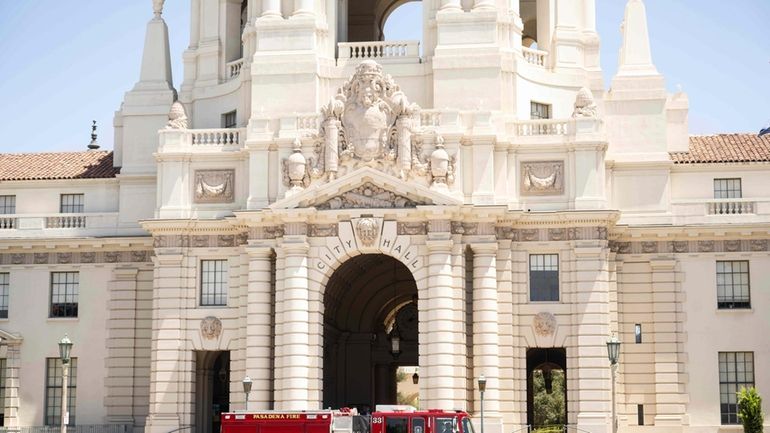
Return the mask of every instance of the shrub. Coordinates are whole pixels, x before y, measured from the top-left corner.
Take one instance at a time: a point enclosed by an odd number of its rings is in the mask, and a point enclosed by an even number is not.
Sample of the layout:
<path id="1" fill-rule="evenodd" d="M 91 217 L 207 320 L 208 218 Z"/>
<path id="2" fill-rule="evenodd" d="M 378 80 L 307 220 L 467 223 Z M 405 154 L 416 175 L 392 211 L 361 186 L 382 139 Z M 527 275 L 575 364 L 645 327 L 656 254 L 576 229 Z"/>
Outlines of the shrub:
<path id="1" fill-rule="evenodd" d="M 754 387 L 747 388 L 743 387 L 738 393 L 738 417 L 744 428 L 744 433 L 763 433 L 763 416 L 761 406 L 762 398 Z"/>

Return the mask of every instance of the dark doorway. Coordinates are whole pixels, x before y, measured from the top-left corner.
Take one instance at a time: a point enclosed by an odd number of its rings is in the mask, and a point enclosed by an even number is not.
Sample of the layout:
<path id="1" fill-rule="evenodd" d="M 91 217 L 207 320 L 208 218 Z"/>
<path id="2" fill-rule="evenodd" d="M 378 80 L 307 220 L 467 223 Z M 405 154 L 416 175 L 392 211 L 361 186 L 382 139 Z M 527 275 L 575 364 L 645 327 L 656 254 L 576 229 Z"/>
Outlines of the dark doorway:
<path id="1" fill-rule="evenodd" d="M 196 426 L 196 433 L 218 433 L 220 429 L 220 413 L 230 411 L 229 391 L 230 377 L 230 351 L 196 351 L 196 404 L 195 408 Z"/>
<path id="2" fill-rule="evenodd" d="M 398 400 L 398 366 L 418 366 L 417 287 L 411 272 L 399 261 L 383 254 L 367 254 L 350 259 L 337 269 L 329 280 L 324 292 L 323 407 L 355 407 L 365 414 L 374 410 L 377 404 L 396 404 Z M 398 338 L 398 351 L 394 351 L 394 338 Z"/>
<path id="3" fill-rule="evenodd" d="M 527 350 L 527 414 L 528 424 L 536 428 L 550 426 L 564 426 L 567 422 L 567 385 L 566 352 L 565 348 L 533 348 Z"/>

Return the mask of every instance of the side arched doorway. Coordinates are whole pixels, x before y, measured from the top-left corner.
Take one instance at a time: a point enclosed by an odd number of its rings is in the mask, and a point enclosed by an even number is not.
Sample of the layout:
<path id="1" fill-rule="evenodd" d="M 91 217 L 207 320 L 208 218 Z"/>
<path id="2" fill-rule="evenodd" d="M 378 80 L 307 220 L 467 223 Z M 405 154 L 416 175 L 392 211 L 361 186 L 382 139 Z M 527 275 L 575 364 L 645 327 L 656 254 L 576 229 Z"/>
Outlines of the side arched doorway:
<path id="1" fill-rule="evenodd" d="M 562 348 L 529 348 L 527 352 L 527 411 L 528 425 L 538 428 L 544 428 L 551 427 L 561 429 L 563 425 L 567 424 L 567 385 L 566 350 Z"/>
<path id="2" fill-rule="evenodd" d="M 399 260 L 382 254 L 367 254 L 352 258 L 343 264 L 332 274 L 324 291 L 323 398 L 323 407 L 356 407 L 363 412 L 373 410 L 377 404 L 397 404 L 397 371 L 400 366 L 418 366 L 417 285 L 411 273 Z M 398 350 L 394 350 L 394 338 L 398 339 Z"/>

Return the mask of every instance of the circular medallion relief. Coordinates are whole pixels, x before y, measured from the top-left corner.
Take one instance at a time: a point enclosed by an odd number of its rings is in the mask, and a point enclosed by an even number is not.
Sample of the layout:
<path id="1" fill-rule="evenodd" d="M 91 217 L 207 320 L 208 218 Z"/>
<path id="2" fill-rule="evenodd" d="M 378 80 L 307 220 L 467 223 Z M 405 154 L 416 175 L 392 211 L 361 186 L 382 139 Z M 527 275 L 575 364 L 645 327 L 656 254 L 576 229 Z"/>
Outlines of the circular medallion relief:
<path id="1" fill-rule="evenodd" d="M 209 316 L 201 320 L 201 326 L 200 324 L 201 333 L 204 339 L 209 340 L 217 339 L 221 335 L 222 329 L 222 323 L 220 319 L 213 316 Z"/>
<path id="2" fill-rule="evenodd" d="M 556 329 L 557 323 L 556 317 L 552 314 L 548 312 L 541 312 L 534 316 L 533 321 L 533 325 L 536 335 L 543 337 L 553 335 Z"/>

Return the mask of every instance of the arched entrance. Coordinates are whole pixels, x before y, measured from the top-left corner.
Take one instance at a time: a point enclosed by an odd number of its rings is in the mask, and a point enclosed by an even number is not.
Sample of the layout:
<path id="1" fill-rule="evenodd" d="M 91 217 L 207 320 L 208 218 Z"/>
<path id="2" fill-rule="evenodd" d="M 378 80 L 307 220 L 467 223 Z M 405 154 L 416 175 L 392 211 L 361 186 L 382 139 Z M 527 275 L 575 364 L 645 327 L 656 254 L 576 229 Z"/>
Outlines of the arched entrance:
<path id="1" fill-rule="evenodd" d="M 374 409 L 376 404 L 397 404 L 397 370 L 399 366 L 418 366 L 417 289 L 414 278 L 406 266 L 394 258 L 381 254 L 367 254 L 352 258 L 339 267 L 330 278 L 324 292 L 324 326 L 323 407 L 355 407 L 364 412 Z M 398 350 L 394 351 L 394 337 L 399 339 Z"/>
<path id="2" fill-rule="evenodd" d="M 566 352 L 564 348 L 533 348 L 527 350 L 527 406 L 528 424 L 536 428 L 545 427 L 559 427 L 567 424 L 567 399 Z"/>

